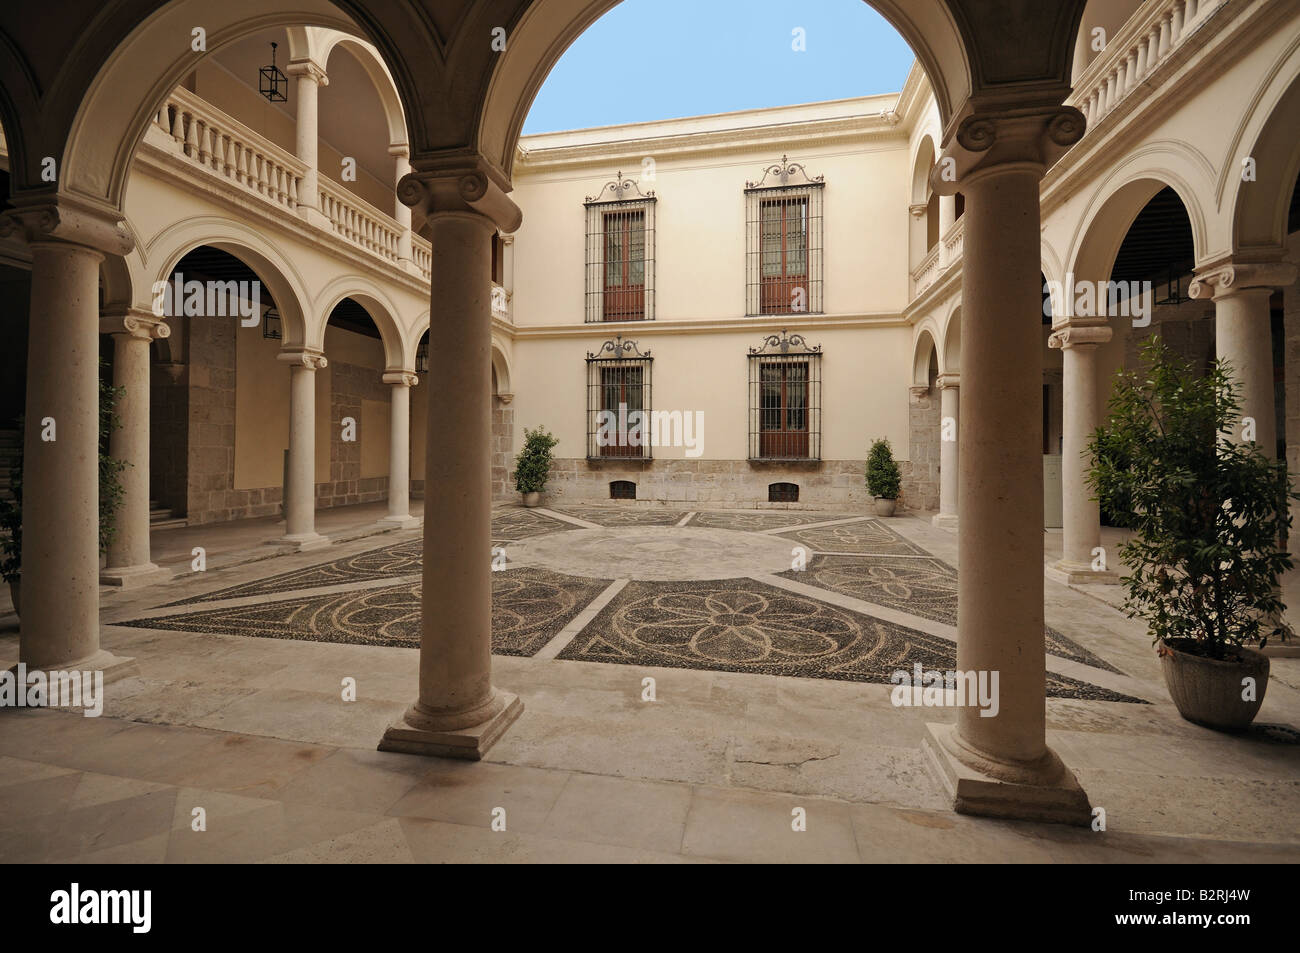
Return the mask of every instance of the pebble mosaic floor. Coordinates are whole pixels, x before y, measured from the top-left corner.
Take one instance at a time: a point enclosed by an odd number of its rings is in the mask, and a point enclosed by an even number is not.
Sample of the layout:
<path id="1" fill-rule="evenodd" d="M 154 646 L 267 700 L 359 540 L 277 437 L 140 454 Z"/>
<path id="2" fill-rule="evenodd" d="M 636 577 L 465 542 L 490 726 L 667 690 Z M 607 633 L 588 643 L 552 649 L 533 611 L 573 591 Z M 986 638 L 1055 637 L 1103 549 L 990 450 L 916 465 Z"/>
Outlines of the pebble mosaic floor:
<path id="1" fill-rule="evenodd" d="M 494 513 L 491 537 L 513 557 L 493 577 L 493 653 L 531 658 L 554 641 L 546 657 L 601 663 L 672 667 L 886 683 L 893 672 L 920 664 L 929 671 L 956 667 L 957 571 L 877 519 L 849 513 L 723 511 L 694 513 L 650 507 L 586 504 L 539 512 L 513 508 Z M 385 646 L 419 646 L 421 539 L 414 539 L 160 605 L 160 609 L 191 606 L 186 612 L 148 614 L 118 626 Z M 653 547 L 656 564 L 651 572 L 648 555 L 598 563 L 601 579 L 581 559 L 584 545 L 610 545 L 604 536 L 665 534 Z M 1136 703 L 1141 699 L 1048 670 L 1048 696 Z M 1045 634 L 1048 654 L 1098 670 L 1123 675 L 1105 661 L 1049 627 Z M 746 551 L 755 553 L 755 566 L 736 578 L 712 578 L 708 569 L 719 561 L 716 537 L 734 542 L 739 565 Z M 777 572 L 771 567 L 773 547 L 788 544 L 792 553 L 808 550 L 806 568 Z M 556 535 L 575 530 L 572 546 Z M 685 526 L 676 545 L 673 526 Z"/>

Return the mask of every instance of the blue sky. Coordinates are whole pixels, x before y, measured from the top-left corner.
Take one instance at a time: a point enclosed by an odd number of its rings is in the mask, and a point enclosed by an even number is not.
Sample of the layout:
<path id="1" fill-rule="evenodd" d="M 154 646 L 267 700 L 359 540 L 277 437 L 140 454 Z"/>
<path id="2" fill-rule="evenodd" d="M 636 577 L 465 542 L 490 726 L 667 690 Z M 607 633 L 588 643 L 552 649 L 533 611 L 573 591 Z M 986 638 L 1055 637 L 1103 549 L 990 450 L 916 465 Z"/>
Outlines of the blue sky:
<path id="1" fill-rule="evenodd" d="M 914 55 L 898 33 L 863 0 L 628 0 L 623 0 L 579 37 L 557 63 L 536 98 L 524 126 L 525 134 L 688 116 L 899 91 Z M 792 50 L 795 28 L 804 30 L 805 52 Z"/>

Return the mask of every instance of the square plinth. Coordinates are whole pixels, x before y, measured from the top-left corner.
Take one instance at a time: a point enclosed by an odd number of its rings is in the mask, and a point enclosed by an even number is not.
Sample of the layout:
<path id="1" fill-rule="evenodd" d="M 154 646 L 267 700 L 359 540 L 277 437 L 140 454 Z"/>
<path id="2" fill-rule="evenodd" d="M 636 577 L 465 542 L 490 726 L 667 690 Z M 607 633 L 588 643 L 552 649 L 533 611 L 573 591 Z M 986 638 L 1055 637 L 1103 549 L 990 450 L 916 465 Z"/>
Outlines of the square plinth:
<path id="1" fill-rule="evenodd" d="M 928 724 L 924 746 L 941 779 L 956 813 L 1000 818 L 1091 826 L 1092 808 L 1086 795 L 1072 771 L 1067 768 L 1055 784 L 1018 783 L 1005 781 L 983 774 L 958 760 L 944 742 L 956 730 L 954 725 Z"/>
<path id="2" fill-rule="evenodd" d="M 513 693 L 501 692 L 504 705 L 498 714 L 482 724 L 468 728 L 450 731 L 432 731 L 414 728 L 399 719 L 387 729 L 378 746 L 381 751 L 470 760 L 480 760 L 524 710 L 522 701 Z"/>

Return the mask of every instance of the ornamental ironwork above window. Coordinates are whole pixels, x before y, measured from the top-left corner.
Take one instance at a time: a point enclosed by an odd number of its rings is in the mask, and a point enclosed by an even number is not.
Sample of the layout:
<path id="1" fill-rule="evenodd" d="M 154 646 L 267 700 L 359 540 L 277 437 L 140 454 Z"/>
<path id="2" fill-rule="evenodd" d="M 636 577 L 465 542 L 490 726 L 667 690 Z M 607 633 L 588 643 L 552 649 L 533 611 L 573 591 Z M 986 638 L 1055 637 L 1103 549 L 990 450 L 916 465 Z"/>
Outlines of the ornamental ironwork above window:
<path id="1" fill-rule="evenodd" d="M 656 199 L 653 191 L 643 194 L 635 180 L 623 177 L 621 171 L 594 196 L 588 196 L 584 202 L 587 216 L 585 322 L 653 320 L 654 315 L 654 216 Z"/>
<path id="2" fill-rule="evenodd" d="M 641 353 L 635 342 L 618 337 L 604 342 L 598 352 L 587 354 L 587 459 L 629 459 L 648 460 L 652 458 L 651 433 L 652 355 L 648 352 Z"/>
<path id="3" fill-rule="evenodd" d="M 789 334 L 783 330 L 780 335 L 768 335 L 761 346 L 749 348 L 749 460 L 821 460 L 821 346 L 809 346 L 801 334 Z"/>
<path id="4" fill-rule="evenodd" d="M 810 178 L 803 166 L 783 156 L 780 162 L 767 167 L 760 181 L 746 183 L 746 314 L 753 315 L 823 312 L 823 177 Z"/>

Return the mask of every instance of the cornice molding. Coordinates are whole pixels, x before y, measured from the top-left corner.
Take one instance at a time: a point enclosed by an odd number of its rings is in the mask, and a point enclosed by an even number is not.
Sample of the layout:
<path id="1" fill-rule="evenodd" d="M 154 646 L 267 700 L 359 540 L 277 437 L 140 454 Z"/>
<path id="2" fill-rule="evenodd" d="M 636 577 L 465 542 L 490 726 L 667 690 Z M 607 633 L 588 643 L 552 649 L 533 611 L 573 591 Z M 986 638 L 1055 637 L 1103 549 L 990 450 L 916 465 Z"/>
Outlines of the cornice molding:
<path id="1" fill-rule="evenodd" d="M 821 315 L 796 321 L 792 315 L 743 317 L 737 319 L 663 320 L 619 323 L 605 322 L 529 327 L 512 326 L 511 340 L 604 337 L 626 330 L 640 338 L 662 335 L 734 333 L 776 333 L 782 328 L 803 334 L 811 332 L 876 327 L 906 327 L 908 323 L 899 312 L 878 312 L 837 315 Z"/>

